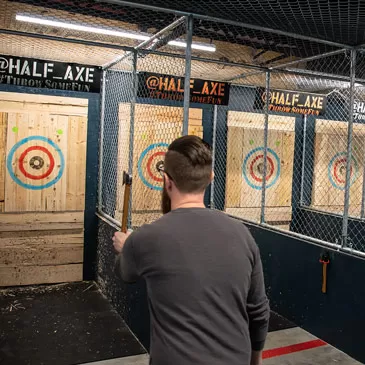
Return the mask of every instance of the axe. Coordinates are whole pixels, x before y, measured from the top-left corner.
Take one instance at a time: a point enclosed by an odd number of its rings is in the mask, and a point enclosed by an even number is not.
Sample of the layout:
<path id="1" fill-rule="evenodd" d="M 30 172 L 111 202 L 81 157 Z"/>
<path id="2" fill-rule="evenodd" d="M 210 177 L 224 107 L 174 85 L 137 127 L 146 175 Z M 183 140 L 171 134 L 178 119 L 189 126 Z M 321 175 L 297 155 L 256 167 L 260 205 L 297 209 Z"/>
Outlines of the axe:
<path id="1" fill-rule="evenodd" d="M 129 209 L 129 203 L 130 193 L 132 181 L 132 176 L 126 172 L 124 170 L 123 172 L 123 185 L 125 185 L 124 195 L 123 208 L 123 213 L 121 225 L 121 231 L 125 233 L 127 233 L 127 224 Z"/>
<path id="2" fill-rule="evenodd" d="M 324 293 L 324 295 L 327 291 L 327 267 L 330 262 L 330 258 L 328 253 L 327 252 L 323 254 L 322 254 L 320 259 L 320 263 L 323 265 L 322 270 L 322 293 Z"/>

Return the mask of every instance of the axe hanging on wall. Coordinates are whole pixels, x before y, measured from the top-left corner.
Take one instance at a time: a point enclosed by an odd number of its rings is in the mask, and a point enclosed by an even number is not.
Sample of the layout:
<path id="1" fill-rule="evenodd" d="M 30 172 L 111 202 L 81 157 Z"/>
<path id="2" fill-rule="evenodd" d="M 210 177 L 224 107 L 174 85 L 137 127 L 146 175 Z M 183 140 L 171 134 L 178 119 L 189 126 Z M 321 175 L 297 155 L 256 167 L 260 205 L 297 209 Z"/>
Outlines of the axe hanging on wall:
<path id="1" fill-rule="evenodd" d="M 130 195 L 132 180 L 132 176 L 126 172 L 124 170 L 123 173 L 123 185 L 125 185 L 124 195 L 123 208 L 123 212 L 121 230 L 122 232 L 127 233 L 127 225 L 129 210 L 129 203 Z"/>

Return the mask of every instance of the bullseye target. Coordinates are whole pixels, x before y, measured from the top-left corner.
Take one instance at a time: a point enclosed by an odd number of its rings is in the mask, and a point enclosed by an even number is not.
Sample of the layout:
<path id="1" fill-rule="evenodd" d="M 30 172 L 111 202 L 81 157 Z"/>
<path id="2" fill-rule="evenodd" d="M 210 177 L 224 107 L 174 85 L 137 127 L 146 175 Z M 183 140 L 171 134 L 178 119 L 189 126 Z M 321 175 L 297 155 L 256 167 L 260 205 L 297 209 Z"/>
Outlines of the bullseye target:
<path id="1" fill-rule="evenodd" d="M 262 186 L 264 171 L 264 147 L 258 147 L 251 150 L 245 157 L 243 165 L 243 174 L 244 178 L 248 185 L 254 189 L 258 190 L 262 190 Z M 267 153 L 267 159 L 266 184 L 266 188 L 269 188 L 274 185 L 277 181 L 280 175 L 280 160 L 278 156 L 274 150 L 268 148 Z"/>
<path id="2" fill-rule="evenodd" d="M 333 156 L 328 166 L 328 176 L 331 183 L 333 187 L 340 190 L 344 190 L 346 182 L 346 167 L 347 163 L 346 152 L 340 152 Z M 354 183 L 357 178 L 359 173 L 359 169 L 357 160 L 352 156 L 350 167 L 350 187 Z"/>
<path id="3" fill-rule="evenodd" d="M 65 163 L 63 154 L 59 147 L 51 140 L 42 136 L 30 136 L 19 141 L 12 147 L 7 158 L 7 169 L 13 181 L 24 188 L 34 190 L 39 190 L 47 188 L 55 184 L 62 177 Z"/>
<path id="4" fill-rule="evenodd" d="M 162 187 L 163 179 L 161 175 L 160 170 L 163 166 L 164 161 L 164 157 L 166 153 L 168 145 L 167 143 L 155 143 L 157 144 L 152 144 L 145 149 L 140 156 L 137 167 L 138 169 L 138 174 L 141 180 L 145 185 L 151 189 L 161 191 Z"/>

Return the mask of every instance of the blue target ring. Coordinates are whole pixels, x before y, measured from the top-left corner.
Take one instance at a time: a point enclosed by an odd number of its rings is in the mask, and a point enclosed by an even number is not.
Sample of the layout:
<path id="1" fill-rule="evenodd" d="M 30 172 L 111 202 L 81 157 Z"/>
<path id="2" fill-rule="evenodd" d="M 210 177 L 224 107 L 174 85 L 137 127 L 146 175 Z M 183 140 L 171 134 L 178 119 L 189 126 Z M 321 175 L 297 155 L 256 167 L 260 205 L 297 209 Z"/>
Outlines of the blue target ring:
<path id="1" fill-rule="evenodd" d="M 32 190 L 40 190 L 45 189 L 57 183 L 61 178 L 64 171 L 64 167 L 65 163 L 64 156 L 60 148 L 50 139 L 43 136 L 31 136 L 23 139 L 16 143 L 11 149 L 8 156 L 7 161 L 7 168 L 10 176 L 16 183 L 24 188 Z M 52 180 L 42 185 L 33 185 L 25 183 L 18 178 L 15 174 L 13 170 L 12 165 L 14 155 L 18 148 L 31 141 L 40 141 L 45 142 L 52 146 L 58 154 L 60 159 L 60 168 L 58 173 L 56 177 Z"/>
<path id="2" fill-rule="evenodd" d="M 246 155 L 246 156 L 243 163 L 242 170 L 243 176 L 248 185 L 254 189 L 258 190 L 262 190 L 262 185 L 256 185 L 251 182 L 248 175 L 247 176 L 248 166 L 248 162 L 251 157 L 256 153 L 261 151 L 263 152 L 264 151 L 264 147 L 258 147 L 253 149 Z M 266 184 L 266 188 L 269 188 L 273 186 L 277 181 L 280 175 L 280 160 L 276 152 L 270 148 L 267 148 L 267 150 L 272 156 L 275 159 L 276 163 L 276 172 L 273 179 L 270 183 Z M 268 155 L 268 157 L 272 157 L 270 156 Z"/>
<path id="3" fill-rule="evenodd" d="M 328 166 L 328 177 L 332 186 L 340 190 L 345 190 L 345 185 L 343 186 L 339 185 L 339 181 L 335 181 L 335 180 L 332 175 L 336 165 L 339 162 L 335 161 L 342 157 L 342 160 L 347 158 L 347 153 L 345 152 L 340 152 L 336 154 L 335 154 L 331 160 Z M 358 164 L 356 159 L 352 156 L 352 160 L 355 171 L 350 181 L 350 186 L 354 183 L 358 176 L 359 170 Z"/>
<path id="4" fill-rule="evenodd" d="M 138 174 L 142 182 L 148 187 L 154 190 L 161 191 L 164 189 L 160 186 L 151 184 L 145 177 L 143 172 L 142 165 L 144 159 L 148 153 L 149 152 L 154 149 L 160 147 L 166 147 L 170 146 L 166 143 L 161 143 L 163 142 L 159 143 L 152 144 L 145 149 L 141 154 L 137 165 Z"/>

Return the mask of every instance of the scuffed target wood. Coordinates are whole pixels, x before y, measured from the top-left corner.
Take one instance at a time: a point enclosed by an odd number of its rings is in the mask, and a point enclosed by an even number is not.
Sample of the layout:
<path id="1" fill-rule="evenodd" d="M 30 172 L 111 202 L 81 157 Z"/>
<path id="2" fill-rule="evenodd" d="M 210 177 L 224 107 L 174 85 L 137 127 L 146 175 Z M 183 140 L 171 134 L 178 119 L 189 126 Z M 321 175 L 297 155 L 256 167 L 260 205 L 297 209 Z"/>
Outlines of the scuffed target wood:
<path id="1" fill-rule="evenodd" d="M 7 120 L 5 182 L 6 188 L 4 212 L 33 211 L 51 211 L 80 210 L 84 209 L 85 183 L 87 112 L 87 100 L 68 98 L 21 94 L 1 93 L 0 110 Z"/>
<path id="2" fill-rule="evenodd" d="M 165 153 L 169 144 L 175 139 L 182 135 L 183 108 L 143 104 L 135 104 L 133 155 L 132 212 L 132 226 L 139 226 L 157 219 L 160 215 L 162 179 L 157 167 L 163 163 Z M 120 220 L 122 216 L 122 209 L 124 189 L 122 182 L 122 176 L 123 170 L 129 171 L 129 155 L 130 104 L 120 103 L 119 108 L 118 165 L 118 178 L 117 203 L 115 215 L 116 219 Z M 203 137 L 202 116 L 202 109 L 189 109 L 189 123 L 188 134 Z"/>
<path id="3" fill-rule="evenodd" d="M 228 120 L 227 150 L 226 191 L 226 211 L 233 215 L 251 220 L 258 221 L 260 216 L 262 183 L 264 163 L 264 114 L 228 111 Z M 274 224 L 282 225 L 281 221 L 286 223 L 291 220 L 291 201 L 294 149 L 294 135 L 295 117 L 269 116 L 267 163 L 266 195 L 265 212 L 267 217 L 275 216 Z"/>
<path id="4" fill-rule="evenodd" d="M 347 123 L 339 121 L 321 120 L 317 119 L 315 129 L 314 168 L 313 177 L 312 200 L 311 204 L 313 208 L 329 212 L 342 213 L 344 208 L 344 193 L 346 180 L 347 148 Z M 350 176 L 350 215 L 359 217 L 361 208 L 365 147 L 365 125 L 356 123 L 353 125 L 352 156 Z"/>
<path id="5" fill-rule="evenodd" d="M 0 286 L 22 285 L 76 281 L 82 280 L 83 263 L 86 148 L 88 100 L 27 94 L 0 93 L 0 213 L 0 279 Z"/>

